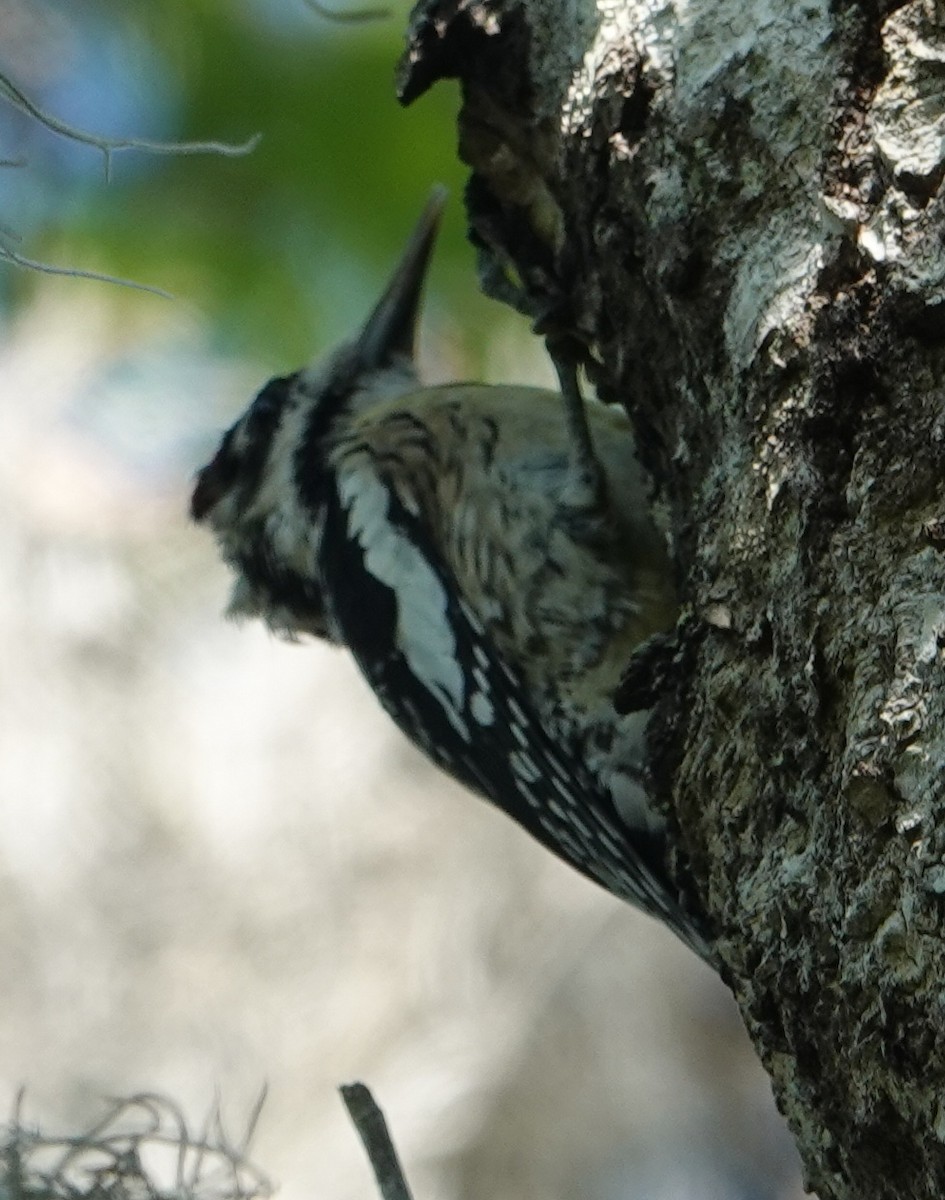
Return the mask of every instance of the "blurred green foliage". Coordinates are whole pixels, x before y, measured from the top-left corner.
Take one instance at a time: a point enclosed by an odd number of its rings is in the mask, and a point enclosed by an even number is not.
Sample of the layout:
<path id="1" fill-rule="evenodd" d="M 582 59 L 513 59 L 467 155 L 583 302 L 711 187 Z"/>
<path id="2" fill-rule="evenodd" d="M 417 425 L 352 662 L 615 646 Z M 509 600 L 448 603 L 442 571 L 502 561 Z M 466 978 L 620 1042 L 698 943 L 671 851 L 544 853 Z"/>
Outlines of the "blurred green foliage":
<path id="1" fill-rule="evenodd" d="M 351 332 L 380 287 L 433 181 L 445 182 L 453 195 L 433 276 L 433 292 L 463 306 L 464 355 L 471 360 L 497 310 L 477 294 L 473 253 L 464 240 L 461 197 L 466 172 L 456 158 L 456 88 L 442 83 L 405 111 L 396 101 L 393 78 L 408 12 L 400 2 L 385 19 L 362 23 L 328 21 L 297 0 L 79 0 L 68 15 L 84 48 L 58 67 L 72 74 L 44 104 L 73 103 L 75 111 L 55 111 L 78 124 L 93 105 L 81 102 L 95 86 L 111 88 L 97 131 L 112 133 L 120 115 L 131 107 L 144 126 L 133 131 L 149 138 L 242 140 L 261 133 L 260 145 L 246 157 L 149 156 L 127 151 L 115 157 L 112 182 L 105 184 L 94 151 L 82 150 L 90 166 L 84 180 L 46 186 L 72 192 L 70 203 L 46 204 L 47 220 L 27 249 L 34 255 L 154 284 L 197 306 L 209 319 L 219 350 L 247 354 L 276 369 L 308 358 L 314 350 Z M 122 57 L 119 72 L 105 70 L 104 55 Z M 20 295 L 38 285 L 34 279 L 17 281 Z M 3 64 L 17 78 L 16 64 Z"/>

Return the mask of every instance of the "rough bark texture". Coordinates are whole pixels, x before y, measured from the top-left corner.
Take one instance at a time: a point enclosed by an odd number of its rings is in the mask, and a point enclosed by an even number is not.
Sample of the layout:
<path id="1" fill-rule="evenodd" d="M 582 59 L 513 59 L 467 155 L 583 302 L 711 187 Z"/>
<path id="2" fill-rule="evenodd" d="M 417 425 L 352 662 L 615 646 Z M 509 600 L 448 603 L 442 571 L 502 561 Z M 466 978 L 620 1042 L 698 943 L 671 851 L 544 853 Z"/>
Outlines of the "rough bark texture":
<path id="1" fill-rule="evenodd" d="M 943 809 L 945 590 L 945 8 L 929 0 L 423 0 L 413 14 L 399 85 L 408 102 L 441 76 L 461 79 L 460 152 L 473 171 L 466 202 L 486 288 L 539 319 L 566 323 L 582 335 L 598 392 L 629 407 L 675 553 L 686 612 L 666 661 L 651 736 L 654 779 L 674 820 L 700 896 L 719 933 L 720 962 L 803 1153 L 810 1185 L 825 1200 L 938 1199 L 945 1184 L 945 857 Z"/>

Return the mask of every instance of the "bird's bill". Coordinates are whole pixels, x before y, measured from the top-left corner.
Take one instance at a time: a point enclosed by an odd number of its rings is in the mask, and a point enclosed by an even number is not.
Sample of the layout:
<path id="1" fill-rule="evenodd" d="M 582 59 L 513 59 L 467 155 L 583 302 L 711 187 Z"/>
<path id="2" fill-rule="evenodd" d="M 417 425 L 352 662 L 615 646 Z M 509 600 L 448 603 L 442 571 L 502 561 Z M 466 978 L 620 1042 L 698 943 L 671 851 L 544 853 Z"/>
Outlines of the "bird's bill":
<path id="1" fill-rule="evenodd" d="M 400 261 L 381 298 L 366 322 L 355 344 L 359 365 L 365 368 L 380 367 L 397 357 L 413 360 L 421 295 L 447 196 L 446 188 L 438 185 L 433 191 L 411 235 Z"/>

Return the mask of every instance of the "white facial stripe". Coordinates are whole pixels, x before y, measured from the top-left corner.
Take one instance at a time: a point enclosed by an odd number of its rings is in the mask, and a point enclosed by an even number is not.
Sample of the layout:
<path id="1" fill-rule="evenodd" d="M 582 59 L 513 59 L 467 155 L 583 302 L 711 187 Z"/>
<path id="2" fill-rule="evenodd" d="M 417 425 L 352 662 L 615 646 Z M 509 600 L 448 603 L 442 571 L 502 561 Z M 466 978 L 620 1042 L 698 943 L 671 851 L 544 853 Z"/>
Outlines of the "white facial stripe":
<path id="1" fill-rule="evenodd" d="M 278 551 L 291 553 L 299 537 L 312 521 L 310 515 L 301 509 L 294 475 L 297 449 L 304 439 L 306 426 L 312 410 L 304 404 L 286 405 L 271 442 L 264 474 L 246 517 L 267 517 L 278 513 L 279 521 L 272 523 L 273 547 Z"/>

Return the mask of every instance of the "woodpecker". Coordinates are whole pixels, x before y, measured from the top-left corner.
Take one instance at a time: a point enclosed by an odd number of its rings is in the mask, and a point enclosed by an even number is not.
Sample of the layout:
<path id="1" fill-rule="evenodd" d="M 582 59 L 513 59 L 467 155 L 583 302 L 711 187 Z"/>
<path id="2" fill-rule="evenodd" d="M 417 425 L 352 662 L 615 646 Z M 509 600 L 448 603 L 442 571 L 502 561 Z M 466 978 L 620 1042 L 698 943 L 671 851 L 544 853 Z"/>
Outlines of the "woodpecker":
<path id="1" fill-rule="evenodd" d="M 676 601 L 666 545 L 652 522 L 629 421 L 623 411 L 581 397 L 574 363 L 557 355 L 562 394 L 530 387 L 456 383 L 425 387 L 418 378 L 413 353 L 421 294 L 446 195 L 438 189 L 431 198 L 383 295 L 357 336 L 319 362 L 266 384 L 197 476 L 191 503 L 192 518 L 209 526 L 235 578 L 228 613 L 263 619 L 272 630 L 292 638 L 311 634 L 348 648 L 384 708 L 404 733 L 439 767 L 511 816 L 553 852 L 615 894 L 663 921 L 705 958 L 708 944 L 697 914 L 666 867 L 666 824 L 651 805 L 644 782 L 646 713 L 617 716 L 612 699 L 635 646 L 675 624 Z"/>

